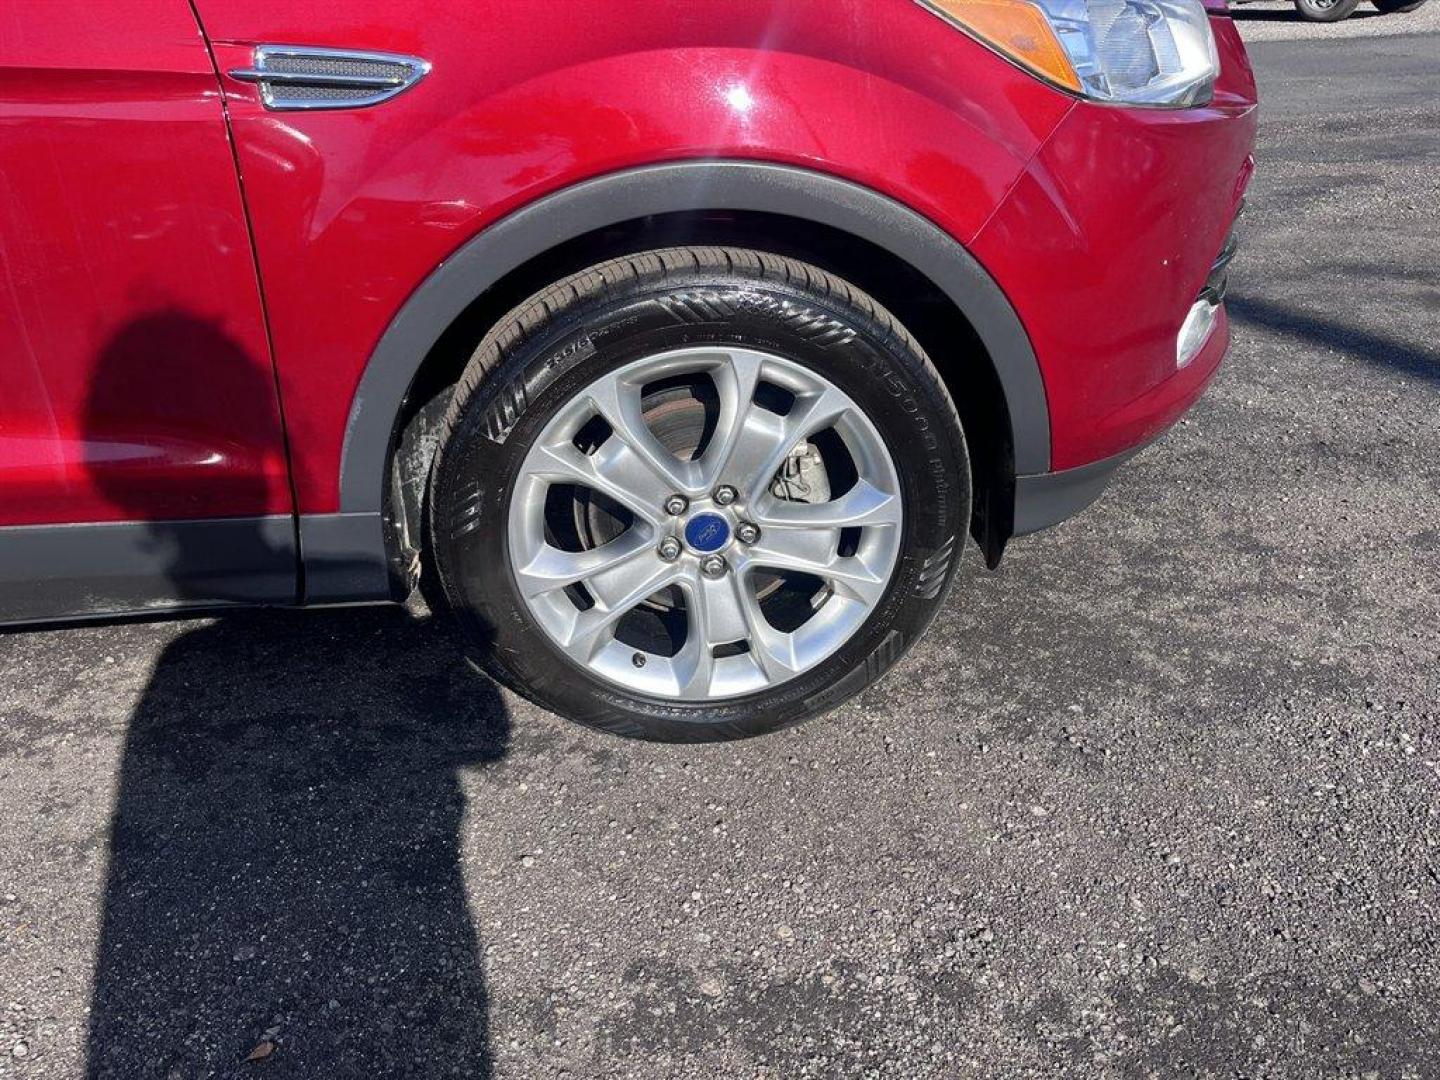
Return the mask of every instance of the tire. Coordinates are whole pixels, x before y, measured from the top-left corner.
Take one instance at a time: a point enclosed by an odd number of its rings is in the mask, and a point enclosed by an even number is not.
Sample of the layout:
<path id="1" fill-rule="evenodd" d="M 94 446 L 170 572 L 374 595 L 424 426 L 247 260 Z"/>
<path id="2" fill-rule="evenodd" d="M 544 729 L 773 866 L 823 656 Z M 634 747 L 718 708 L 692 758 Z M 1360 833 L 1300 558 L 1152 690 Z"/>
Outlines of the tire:
<path id="1" fill-rule="evenodd" d="M 1422 7 L 1426 0 L 1373 0 L 1375 6 L 1379 12 L 1386 15 L 1411 13 Z"/>
<path id="2" fill-rule="evenodd" d="M 876 681 L 924 632 L 949 594 L 969 520 L 971 492 L 967 450 L 956 410 L 937 372 L 915 340 L 883 307 L 851 285 L 813 266 L 753 250 L 696 247 L 659 250 L 607 261 L 566 278 L 517 307 L 484 336 L 455 389 L 431 475 L 429 534 L 442 591 L 478 664 L 506 686 L 564 717 L 617 734 L 664 741 L 711 741 L 768 733 L 829 710 Z M 717 366 L 644 384 L 645 427 L 659 441 L 682 419 L 693 426 L 667 464 L 693 478 L 752 456 L 761 463 L 738 479 L 757 516 L 764 505 L 782 524 L 742 547 L 746 496 L 729 508 L 707 489 L 673 526 L 686 541 L 674 570 L 686 579 L 637 606 L 591 644 L 576 628 L 620 610 L 629 599 L 599 604 L 589 592 L 521 592 L 536 564 L 527 555 L 542 518 L 545 544 L 593 551 L 606 541 L 561 545 L 556 528 L 582 530 L 598 517 L 619 545 L 636 545 L 627 567 L 665 562 L 652 542 L 672 526 L 641 519 L 658 511 L 638 498 L 617 507 L 592 490 L 541 479 L 557 455 L 603 477 L 618 462 L 655 461 L 632 453 L 646 439 L 624 424 L 631 413 L 612 412 L 629 436 L 613 444 L 617 429 L 590 419 L 569 433 L 613 385 L 630 389 L 651 365 L 682 367 L 693 360 Z M 849 530 L 853 555 L 893 569 L 852 575 L 859 585 L 837 579 L 809 594 L 810 611 L 783 642 L 769 613 L 762 626 L 755 613 L 813 587 L 808 574 L 768 570 L 763 548 L 821 536 L 818 527 L 786 532 L 787 514 L 805 523 L 874 505 L 877 525 Z M 631 649 L 632 619 L 683 638 L 672 653 L 635 646 L 633 680 L 616 651 Z M 806 454 L 776 459 L 766 432 L 800 430 L 829 403 L 842 411 L 827 434 L 773 435 L 775 454 L 799 443 Z M 748 614 L 743 639 L 711 647 L 719 614 L 692 638 L 694 624 L 730 609 Z M 712 534 L 731 537 L 722 557 L 735 567 L 712 580 L 700 574 Z M 798 668 L 807 633 L 815 662 Z M 853 564 L 831 545 L 827 565 Z M 699 416 L 711 433 L 690 444 Z M 782 459 L 784 480 L 765 468 Z M 685 696 L 684 680 L 705 691 Z"/>
<path id="3" fill-rule="evenodd" d="M 1319 23 L 1330 23 L 1342 21 L 1350 16 L 1359 5 L 1360 0 L 1295 0 L 1295 6 L 1301 17 L 1307 21 Z"/>

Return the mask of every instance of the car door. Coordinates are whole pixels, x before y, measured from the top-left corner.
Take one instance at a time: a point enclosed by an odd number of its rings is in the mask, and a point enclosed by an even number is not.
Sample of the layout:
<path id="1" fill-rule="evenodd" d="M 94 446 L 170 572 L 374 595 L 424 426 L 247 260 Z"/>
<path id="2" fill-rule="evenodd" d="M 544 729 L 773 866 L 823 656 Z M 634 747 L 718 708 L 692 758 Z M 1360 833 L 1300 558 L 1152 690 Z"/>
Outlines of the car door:
<path id="1" fill-rule="evenodd" d="M 0 5 L 0 531 L 0 623 L 213 603 L 294 600 L 298 575 L 284 433 L 243 199 L 211 58 L 187 0 L 47 0 Z"/>

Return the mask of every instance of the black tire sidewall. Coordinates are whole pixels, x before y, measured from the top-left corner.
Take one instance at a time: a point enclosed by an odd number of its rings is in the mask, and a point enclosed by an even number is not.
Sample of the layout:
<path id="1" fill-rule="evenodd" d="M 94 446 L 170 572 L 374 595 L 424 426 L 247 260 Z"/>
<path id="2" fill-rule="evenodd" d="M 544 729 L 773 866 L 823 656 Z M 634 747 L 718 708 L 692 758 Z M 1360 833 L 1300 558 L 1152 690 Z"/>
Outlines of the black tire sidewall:
<path id="1" fill-rule="evenodd" d="M 518 691 L 572 719 L 627 734 L 673 740 L 741 737 L 784 726 L 833 707 L 879 677 L 927 627 L 947 593 L 969 518 L 970 490 L 966 449 L 954 406 L 914 344 L 854 307 L 785 283 L 698 272 L 637 286 L 629 295 L 588 302 L 543 326 L 501 362 L 462 408 L 436 462 L 432 500 L 432 534 L 445 593 L 486 668 Z M 705 344 L 737 345 L 769 352 L 806 366 L 836 384 L 864 408 L 885 441 L 901 481 L 904 511 L 902 549 L 888 591 L 862 627 L 841 648 L 814 668 L 776 687 L 739 698 L 692 704 L 629 692 L 575 664 L 534 622 L 513 582 L 506 525 L 512 495 L 528 448 L 560 406 L 601 376 L 645 355 Z M 707 308 L 727 313 L 722 320 L 676 318 L 676 310 L 696 314 L 698 308 L 669 301 L 703 291 Z M 838 333 L 816 335 L 816 315 Z"/>

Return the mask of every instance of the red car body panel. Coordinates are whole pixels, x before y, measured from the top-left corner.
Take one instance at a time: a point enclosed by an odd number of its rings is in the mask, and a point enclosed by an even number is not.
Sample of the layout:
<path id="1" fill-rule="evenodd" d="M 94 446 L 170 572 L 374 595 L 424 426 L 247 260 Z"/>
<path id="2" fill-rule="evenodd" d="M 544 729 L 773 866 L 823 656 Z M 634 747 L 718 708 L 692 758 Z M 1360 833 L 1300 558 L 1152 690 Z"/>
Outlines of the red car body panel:
<path id="1" fill-rule="evenodd" d="M 1229 328 L 1221 323 L 1199 357 L 1177 372 L 1175 344 L 1184 318 L 1203 286 L 1238 211 L 1248 177 L 1256 123 L 1254 79 L 1235 25 L 1227 18 L 1212 19 L 1222 59 L 1222 77 L 1211 106 L 1181 110 L 1118 109 L 1084 102 L 1065 117 L 971 249 L 1011 299 L 1031 338 L 1044 375 L 1051 422 L 1052 469 L 1068 469 L 1106 458 L 1148 441 L 1171 424 L 1197 397 L 1223 356 Z"/>
<path id="2" fill-rule="evenodd" d="M 213 67 L 192 13 L 182 0 L 109 0 L 104 4 L 15 4 L 0 18 L 0 349 L 6 367 L 0 403 L 0 525 L 287 514 L 293 512 L 280 418 L 253 256 Z"/>
<path id="3" fill-rule="evenodd" d="M 199 0 L 221 72 L 247 66 L 256 41 L 403 52 L 432 61 L 434 73 L 380 109 L 311 113 L 267 113 L 253 85 L 227 78 L 225 86 L 247 192 L 257 207 L 255 231 L 294 453 L 295 487 L 302 514 L 336 510 L 337 480 L 351 398 L 375 344 L 414 287 L 454 250 L 505 214 L 559 188 L 628 167 L 693 158 L 764 159 L 840 175 L 895 197 L 964 241 L 978 231 L 1071 102 L 912 4 L 824 0 L 618 7 L 608 0 L 460 5 L 434 0 L 394 0 L 379 18 L 364 6 L 272 0 Z"/>

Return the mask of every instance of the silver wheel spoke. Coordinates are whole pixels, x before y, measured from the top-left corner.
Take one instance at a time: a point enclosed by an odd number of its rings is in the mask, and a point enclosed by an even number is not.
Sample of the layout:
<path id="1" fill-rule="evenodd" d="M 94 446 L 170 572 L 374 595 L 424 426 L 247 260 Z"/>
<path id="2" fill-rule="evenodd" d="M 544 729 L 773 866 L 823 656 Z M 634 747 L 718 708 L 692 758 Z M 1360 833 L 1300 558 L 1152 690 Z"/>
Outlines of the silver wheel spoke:
<path id="1" fill-rule="evenodd" d="M 530 475 L 550 481 L 568 483 L 600 492 L 649 522 L 656 525 L 661 519 L 661 508 L 668 489 L 622 444 L 611 445 L 609 440 L 593 454 L 585 455 L 569 443 L 559 446 L 536 446 L 526 463 Z"/>
<path id="2" fill-rule="evenodd" d="M 598 547 L 578 552 L 569 552 L 547 544 L 524 566 L 515 570 L 522 594 L 528 597 L 538 595 L 588 580 L 607 571 L 632 565 L 642 567 L 648 565 L 648 561 L 634 558 L 642 553 L 649 553 L 653 540 L 640 528 L 631 528 L 620 536 Z"/>
<path id="3" fill-rule="evenodd" d="M 680 572 L 678 567 L 658 560 L 646 546 L 635 553 L 589 575 L 583 580 L 586 588 L 601 608 L 624 612 L 668 583 L 674 581 Z"/>
<path id="4" fill-rule="evenodd" d="M 756 545 L 748 555 L 747 565 L 765 569 L 805 573 L 820 578 L 841 594 L 870 606 L 879 601 L 888 580 L 888 574 L 876 573 L 860 558 L 853 556 L 842 557 L 837 554 L 839 535 L 835 530 L 815 530 L 792 534 L 784 547 L 764 543 Z"/>
<path id="5" fill-rule="evenodd" d="M 650 596 L 676 580 L 679 571 L 673 565 L 661 563 L 643 554 L 624 561 L 586 579 L 586 588 L 596 600 L 595 606 L 584 612 L 578 612 L 561 644 L 575 656 L 588 661 L 602 644 L 612 638 L 614 626 L 624 615 Z"/>
<path id="6" fill-rule="evenodd" d="M 738 574 L 729 574 L 715 580 L 699 576 L 693 591 L 696 601 L 696 615 L 692 620 L 692 628 L 703 634 L 712 647 L 747 638 L 750 629 L 741 593 L 745 585 Z"/>
<path id="7" fill-rule="evenodd" d="M 682 695 L 704 697 L 709 693 L 715 670 L 714 650 L 717 646 L 751 639 L 752 630 L 742 594 L 747 585 L 738 574 L 728 574 L 720 578 L 708 578 L 701 574 L 692 574 L 684 583 L 687 610 L 686 641 L 676 660 L 676 673 Z"/>
<path id="8" fill-rule="evenodd" d="M 700 692 L 700 682 L 707 691 L 714 676 L 713 650 L 716 646 L 742 641 L 746 642 L 753 661 L 767 680 L 775 681 L 793 676 L 803 666 L 796 660 L 792 637 L 773 628 L 765 618 L 744 574 L 736 573 L 714 581 L 699 577 L 686 584 L 689 607 L 686 644 L 677 660 L 677 671 L 683 693 Z"/>
<path id="9" fill-rule="evenodd" d="M 804 666 L 796 656 L 796 643 L 793 635 L 776 630 L 765 618 L 758 601 L 747 587 L 741 595 L 741 602 L 747 624 L 750 653 L 759 669 L 770 682 L 777 682 L 789 678 L 801 670 Z"/>
<path id="10" fill-rule="evenodd" d="M 901 520 L 901 509 L 898 497 L 883 491 L 867 481 L 859 480 L 843 497 L 823 503 L 811 503 L 784 501 L 768 496 L 762 499 L 752 515 L 756 522 L 766 529 L 835 529 L 854 527 L 898 526 Z"/>
<path id="11" fill-rule="evenodd" d="M 889 573 L 877 573 L 861 557 L 838 555 L 842 528 L 898 527 L 902 518 L 899 499 L 860 479 L 842 498 L 822 503 L 787 502 L 770 498 L 753 514 L 762 527 L 762 540 L 751 548 L 746 558 L 751 565 L 812 574 L 831 584 L 837 592 L 872 606 L 881 598 Z"/>
<path id="12" fill-rule="evenodd" d="M 703 699 L 710 696 L 715 672 L 715 662 L 711 647 L 697 636 L 688 640 L 673 662 L 680 696 L 693 699 Z"/>
<path id="13" fill-rule="evenodd" d="M 600 447 L 602 453 L 611 441 L 617 441 L 629 450 L 629 455 L 617 455 L 613 460 L 626 465 L 630 486 L 660 492 L 660 502 L 670 491 L 700 491 L 698 471 L 693 462 L 683 462 L 663 446 L 650 429 L 642 413 L 639 386 L 613 375 L 591 386 L 587 396 L 596 411 L 611 426 L 613 437 Z M 647 485 L 636 469 L 648 470 L 651 480 Z"/>
<path id="14" fill-rule="evenodd" d="M 757 354 L 744 351 L 733 351 L 725 354 L 723 363 L 711 372 L 720 400 L 720 409 L 715 430 L 700 462 L 705 488 L 710 489 L 717 485 L 726 471 L 737 445 L 744 436 L 752 414 L 758 410 L 753 402 L 763 367 L 763 359 Z"/>
<path id="15" fill-rule="evenodd" d="M 767 410 L 752 406 L 746 414 L 742 430 L 720 475 L 740 488 L 743 497 L 752 503 L 762 496 L 792 450 L 812 434 L 829 426 L 853 407 L 849 399 L 835 388 L 827 386 L 816 392 L 798 397 L 790 413 L 783 417 Z"/>
<path id="16" fill-rule="evenodd" d="M 704 580 L 696 574 L 686 581 L 684 587 L 686 595 L 686 640 L 675 660 L 675 670 L 680 693 L 687 697 L 705 697 L 709 695 L 714 673 L 713 643 L 710 639 L 705 598 Z"/>

